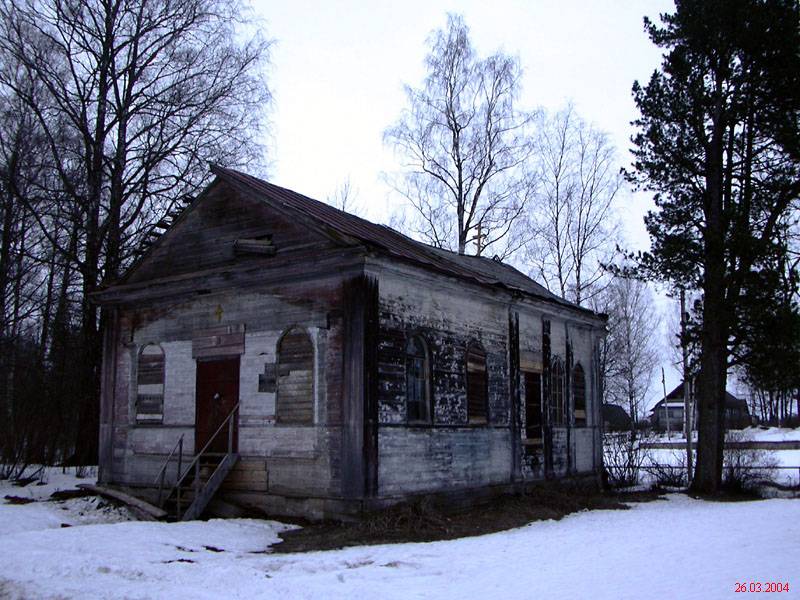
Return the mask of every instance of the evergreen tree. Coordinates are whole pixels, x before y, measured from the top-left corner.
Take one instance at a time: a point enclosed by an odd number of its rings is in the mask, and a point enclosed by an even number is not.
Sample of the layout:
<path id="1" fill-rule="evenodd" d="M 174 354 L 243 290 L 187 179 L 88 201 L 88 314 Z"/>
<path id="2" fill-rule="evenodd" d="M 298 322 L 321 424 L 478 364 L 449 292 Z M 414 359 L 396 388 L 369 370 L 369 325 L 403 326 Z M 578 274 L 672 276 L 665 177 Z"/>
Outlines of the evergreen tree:
<path id="1" fill-rule="evenodd" d="M 635 82 L 632 91 L 641 116 L 634 122 L 634 170 L 627 176 L 642 189 L 654 192 L 658 210 L 647 215 L 646 223 L 651 239 L 651 252 L 642 257 L 642 266 L 653 276 L 702 293 L 699 334 L 701 350 L 697 395 L 699 400 L 697 464 L 692 487 L 698 492 L 712 493 L 720 488 L 724 431 L 724 401 L 728 370 L 742 326 L 752 312 L 753 286 L 766 285 L 775 278 L 756 276 L 771 271 L 776 255 L 787 252 L 779 234 L 787 226 L 800 192 L 800 57 L 799 10 L 797 0 L 677 0 L 675 13 L 661 15 L 661 26 L 645 18 L 645 27 L 653 43 L 665 50 L 663 61 L 645 86 Z M 771 297 L 761 289 L 759 300 Z"/>

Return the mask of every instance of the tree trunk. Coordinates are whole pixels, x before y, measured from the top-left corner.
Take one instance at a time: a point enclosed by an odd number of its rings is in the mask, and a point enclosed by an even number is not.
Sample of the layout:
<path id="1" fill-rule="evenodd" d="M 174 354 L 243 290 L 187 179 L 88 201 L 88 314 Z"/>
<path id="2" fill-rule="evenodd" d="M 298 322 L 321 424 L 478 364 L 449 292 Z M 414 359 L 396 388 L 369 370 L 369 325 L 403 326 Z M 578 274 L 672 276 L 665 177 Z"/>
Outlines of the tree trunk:
<path id="1" fill-rule="evenodd" d="M 722 82 L 717 80 L 718 97 L 712 116 L 714 124 L 706 153 L 706 188 L 704 198 L 704 211 L 706 219 L 703 254 L 703 316 L 701 338 L 700 370 L 697 383 L 698 413 L 698 423 L 697 464 L 691 488 L 696 493 L 712 494 L 719 491 L 721 484 L 724 438 L 724 407 L 727 372 L 729 321 L 726 299 L 725 224 L 723 205 L 724 183 L 724 136 L 725 130 L 722 103 Z"/>

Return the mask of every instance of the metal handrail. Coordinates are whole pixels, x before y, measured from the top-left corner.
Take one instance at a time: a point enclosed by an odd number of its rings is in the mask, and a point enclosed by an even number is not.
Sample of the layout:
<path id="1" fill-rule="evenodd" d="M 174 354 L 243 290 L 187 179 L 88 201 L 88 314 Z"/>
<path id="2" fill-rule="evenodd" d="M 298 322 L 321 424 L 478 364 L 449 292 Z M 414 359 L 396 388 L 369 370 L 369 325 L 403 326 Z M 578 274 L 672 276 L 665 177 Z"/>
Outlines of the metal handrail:
<path id="1" fill-rule="evenodd" d="M 184 434 L 181 434 L 178 440 L 162 465 L 153 483 L 158 483 L 158 496 L 157 503 L 160 507 L 162 498 L 163 487 L 167 469 L 171 460 L 177 450 L 179 452 L 178 457 L 177 475 L 180 475 L 182 458 Z"/>
<path id="2" fill-rule="evenodd" d="M 216 439 L 225 426 L 232 423 L 232 419 L 238 411 L 240 404 L 238 401 L 232 410 L 223 421 L 201 450 L 195 456 L 182 475 L 179 472 L 179 477 L 172 489 L 170 493 L 181 486 L 184 480 L 193 469 L 197 472 L 199 469 L 199 461 L 202 456 Z M 228 432 L 228 454 L 232 453 L 233 439 L 233 427 L 229 425 Z M 198 485 L 197 481 L 199 478 L 195 477 L 195 485 Z"/>

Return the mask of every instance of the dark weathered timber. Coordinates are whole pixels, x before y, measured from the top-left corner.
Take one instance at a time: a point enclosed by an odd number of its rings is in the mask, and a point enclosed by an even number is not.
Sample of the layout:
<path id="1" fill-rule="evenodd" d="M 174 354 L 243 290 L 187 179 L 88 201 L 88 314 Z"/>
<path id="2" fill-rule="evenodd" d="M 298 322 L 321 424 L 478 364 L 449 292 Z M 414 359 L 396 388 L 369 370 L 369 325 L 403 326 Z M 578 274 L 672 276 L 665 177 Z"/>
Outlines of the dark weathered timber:
<path id="1" fill-rule="evenodd" d="M 379 415 L 379 400 L 378 389 L 379 383 L 377 354 L 373 350 L 377 345 L 379 337 L 379 288 L 378 281 L 368 276 L 363 279 L 364 311 L 364 347 L 365 351 L 364 362 L 364 436 L 363 454 L 365 467 L 364 482 L 365 496 L 372 497 L 378 494 L 379 456 L 379 442 L 378 437 Z"/>
<path id="2" fill-rule="evenodd" d="M 363 497 L 374 492 L 377 487 L 377 373 L 375 358 L 366 356 L 373 353 L 366 348 L 367 339 L 373 340 L 377 338 L 377 282 L 366 275 L 349 280 L 345 285 L 343 292 L 343 304 L 345 313 L 344 382 L 342 448 L 342 462 L 341 466 L 343 494 L 348 497 Z"/>
<path id="3" fill-rule="evenodd" d="M 113 465 L 114 403 L 116 380 L 118 371 L 117 364 L 118 358 L 117 354 L 120 329 L 119 311 L 113 307 L 107 310 L 107 327 L 103 334 L 103 356 L 100 398 L 99 449 L 98 482 L 105 483 L 113 479 Z"/>
<path id="4" fill-rule="evenodd" d="M 550 337 L 551 323 L 549 319 L 542 318 L 542 360 L 543 374 L 542 378 L 543 398 L 543 417 L 544 466 L 546 478 L 552 478 L 554 474 L 553 453 L 553 428 L 550 422 L 550 415 L 551 383 L 552 379 L 551 374 L 551 344 Z"/>
<path id="5" fill-rule="evenodd" d="M 509 318 L 509 397 L 511 420 L 510 424 L 512 445 L 511 451 L 512 455 L 512 482 L 521 479 L 521 455 L 522 451 L 520 433 L 520 387 L 519 320 L 519 313 L 510 311 Z"/>
<path id="6" fill-rule="evenodd" d="M 574 473 L 575 467 L 572 452 L 572 439 L 571 439 L 574 423 L 574 412 L 572 404 L 572 396 L 571 392 L 572 384 L 573 353 L 571 341 L 569 323 L 564 324 L 566 342 L 565 347 L 565 371 L 564 384 L 565 402 L 564 400 L 566 414 L 565 423 L 568 425 L 566 429 L 566 469 L 567 473 Z"/>

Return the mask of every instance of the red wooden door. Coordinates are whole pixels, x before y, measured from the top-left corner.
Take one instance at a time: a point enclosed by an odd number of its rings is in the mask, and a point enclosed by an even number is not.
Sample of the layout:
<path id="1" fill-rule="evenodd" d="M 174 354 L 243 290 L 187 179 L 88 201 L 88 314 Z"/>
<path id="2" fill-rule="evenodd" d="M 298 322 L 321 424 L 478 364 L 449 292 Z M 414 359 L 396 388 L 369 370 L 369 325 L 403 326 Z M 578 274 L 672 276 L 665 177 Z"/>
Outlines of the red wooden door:
<path id="1" fill-rule="evenodd" d="M 239 394 L 239 357 L 228 359 L 198 361 L 196 375 L 196 411 L 195 448 L 198 453 L 211 438 L 238 402 Z M 227 451 L 228 438 L 226 426 L 218 435 L 208 451 L 223 453 Z M 238 418 L 234 418 L 234 438 L 233 450 L 237 450 L 237 424 Z"/>

